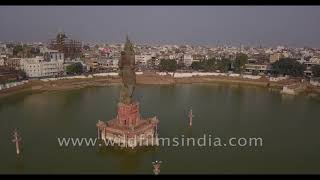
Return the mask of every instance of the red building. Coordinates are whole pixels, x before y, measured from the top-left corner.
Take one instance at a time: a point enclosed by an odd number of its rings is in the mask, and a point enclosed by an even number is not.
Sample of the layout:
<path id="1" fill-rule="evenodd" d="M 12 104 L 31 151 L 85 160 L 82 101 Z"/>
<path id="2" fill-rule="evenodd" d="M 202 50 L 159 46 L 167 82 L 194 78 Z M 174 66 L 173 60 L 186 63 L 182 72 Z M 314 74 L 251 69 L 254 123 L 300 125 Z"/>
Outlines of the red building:
<path id="1" fill-rule="evenodd" d="M 139 103 L 133 103 L 129 105 L 118 103 L 118 113 L 116 118 L 106 122 L 100 121 L 97 123 L 98 133 L 99 138 L 105 141 L 113 142 L 115 146 L 129 147 L 133 148 L 139 146 L 151 146 L 158 145 L 157 132 L 157 125 L 158 121 L 157 117 L 147 118 L 145 119 L 141 118 L 139 110 Z"/>

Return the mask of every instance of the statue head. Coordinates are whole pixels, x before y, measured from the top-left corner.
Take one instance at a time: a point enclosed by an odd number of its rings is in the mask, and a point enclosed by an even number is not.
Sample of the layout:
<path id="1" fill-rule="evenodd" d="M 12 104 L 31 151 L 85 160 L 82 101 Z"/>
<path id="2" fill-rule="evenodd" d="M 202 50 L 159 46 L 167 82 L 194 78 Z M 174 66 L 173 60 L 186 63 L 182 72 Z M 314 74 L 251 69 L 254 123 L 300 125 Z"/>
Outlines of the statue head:
<path id="1" fill-rule="evenodd" d="M 134 47 L 127 34 L 126 39 L 126 41 L 124 47 L 124 52 L 127 54 L 131 54 L 132 55 L 133 54 L 134 56 Z"/>

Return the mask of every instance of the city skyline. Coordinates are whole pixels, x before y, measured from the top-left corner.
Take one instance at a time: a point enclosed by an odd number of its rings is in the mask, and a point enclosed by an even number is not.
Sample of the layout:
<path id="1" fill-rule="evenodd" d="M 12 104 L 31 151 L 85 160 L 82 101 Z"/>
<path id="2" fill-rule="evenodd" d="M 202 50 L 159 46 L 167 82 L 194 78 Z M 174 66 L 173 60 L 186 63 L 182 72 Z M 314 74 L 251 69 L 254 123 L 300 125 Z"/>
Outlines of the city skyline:
<path id="1" fill-rule="evenodd" d="M 320 37 L 316 35 L 320 29 L 320 25 L 317 20 L 320 16 L 320 7 L 292 6 L 284 6 L 280 7 L 268 6 L 197 6 L 193 7 L 187 6 L 119 6 L 90 6 L 86 7 L 82 6 L 2 6 L 0 9 L 0 21 L 2 25 L 2 30 L 0 34 L 0 40 L 5 41 L 42 42 L 54 37 L 57 32 L 62 31 L 73 38 L 86 42 L 101 42 L 118 43 L 124 41 L 123 36 L 128 33 L 132 40 L 139 44 L 180 44 L 203 45 L 214 46 L 218 43 L 223 44 L 229 44 L 237 46 L 241 44 L 249 46 L 267 46 L 286 45 L 290 47 L 302 47 L 307 46 L 316 48 L 320 46 Z"/>

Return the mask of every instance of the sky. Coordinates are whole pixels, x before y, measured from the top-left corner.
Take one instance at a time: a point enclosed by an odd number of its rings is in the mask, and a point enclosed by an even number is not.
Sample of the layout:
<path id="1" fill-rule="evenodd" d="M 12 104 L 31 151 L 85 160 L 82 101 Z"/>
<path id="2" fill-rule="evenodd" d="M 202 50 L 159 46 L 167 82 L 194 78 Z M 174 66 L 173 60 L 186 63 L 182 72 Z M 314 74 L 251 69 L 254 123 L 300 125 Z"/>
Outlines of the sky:
<path id="1" fill-rule="evenodd" d="M 285 45 L 293 47 L 320 47 L 320 6 L 0 6 L 0 41 L 8 41 L 8 40 L 29 42 L 36 41 L 46 42 L 55 36 L 59 31 L 64 31 L 70 38 L 88 42 L 103 42 L 108 43 L 123 42 L 127 33 L 133 41 L 137 43 L 158 44 L 182 44 L 205 45 L 230 44 L 234 45 L 267 46 Z"/>

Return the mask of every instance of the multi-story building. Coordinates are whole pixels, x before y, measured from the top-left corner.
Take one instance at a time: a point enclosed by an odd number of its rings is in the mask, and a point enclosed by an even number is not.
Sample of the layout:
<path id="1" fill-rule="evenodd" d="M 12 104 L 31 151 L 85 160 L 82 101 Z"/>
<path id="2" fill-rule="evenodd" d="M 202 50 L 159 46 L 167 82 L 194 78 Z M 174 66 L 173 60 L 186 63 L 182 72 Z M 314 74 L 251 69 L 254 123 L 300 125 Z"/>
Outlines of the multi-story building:
<path id="1" fill-rule="evenodd" d="M 8 69 L 15 70 L 20 70 L 21 68 L 21 58 L 6 58 L 8 59 L 4 59 L 4 67 L 5 65 Z"/>
<path id="2" fill-rule="evenodd" d="M 318 64 L 319 66 L 320 62 L 320 57 L 315 56 L 309 59 L 311 60 L 309 60 L 311 63 Z"/>
<path id="3" fill-rule="evenodd" d="M 279 60 L 281 55 L 280 53 L 273 53 L 275 54 L 271 54 L 270 57 L 269 62 L 272 63 L 273 63 Z"/>
<path id="4" fill-rule="evenodd" d="M 14 70 L 6 68 L 5 66 L 0 66 L 0 84 L 4 84 L 4 83 L 12 81 L 16 81 L 20 79 L 22 79 L 22 77 L 19 71 Z"/>
<path id="5" fill-rule="evenodd" d="M 4 58 L 0 58 L 0 66 L 4 66 L 5 60 Z"/>
<path id="6" fill-rule="evenodd" d="M 188 67 L 191 66 L 191 65 L 193 61 L 193 56 L 190 54 L 184 54 L 183 59 L 183 61 L 184 65 Z"/>
<path id="7" fill-rule="evenodd" d="M 59 52 L 56 50 L 48 50 L 44 52 L 44 60 L 47 61 L 60 61 L 64 62 L 64 54 Z"/>
<path id="8" fill-rule="evenodd" d="M 245 71 L 248 72 L 253 73 L 251 72 L 265 73 L 265 74 L 271 71 L 271 66 L 267 64 L 245 64 Z"/>
<path id="9" fill-rule="evenodd" d="M 70 39 L 64 34 L 63 33 L 59 33 L 56 37 L 56 38 L 51 41 L 50 45 L 50 49 L 58 50 L 61 53 L 63 53 L 66 59 L 72 59 L 79 58 L 81 55 L 82 43 L 78 41 Z"/>
<path id="10" fill-rule="evenodd" d="M 49 53 L 49 56 L 38 56 L 34 58 L 26 58 L 21 60 L 21 66 L 22 70 L 24 70 L 27 76 L 32 78 L 39 77 L 49 77 L 53 76 L 62 75 L 64 72 L 64 60 L 60 53 L 51 53 L 53 52 Z"/>
<path id="11" fill-rule="evenodd" d="M 26 58 L 22 59 L 21 64 L 21 69 L 25 72 L 27 77 L 41 77 L 41 71 L 40 64 L 42 60 L 43 62 L 43 57 L 40 57 L 38 56 L 34 58 Z"/>
<path id="12" fill-rule="evenodd" d="M 135 55 L 135 59 L 137 64 L 143 65 L 147 65 L 148 61 L 152 59 L 152 57 L 151 53 L 144 53 L 140 55 Z"/>
<path id="13" fill-rule="evenodd" d="M 206 56 L 204 55 L 198 54 L 194 54 L 192 57 L 192 62 L 196 61 L 197 62 L 204 60 L 205 60 Z"/>
<path id="14" fill-rule="evenodd" d="M 116 69 L 118 68 L 119 60 L 118 58 L 113 58 L 112 61 L 112 66 L 115 70 Z"/>

